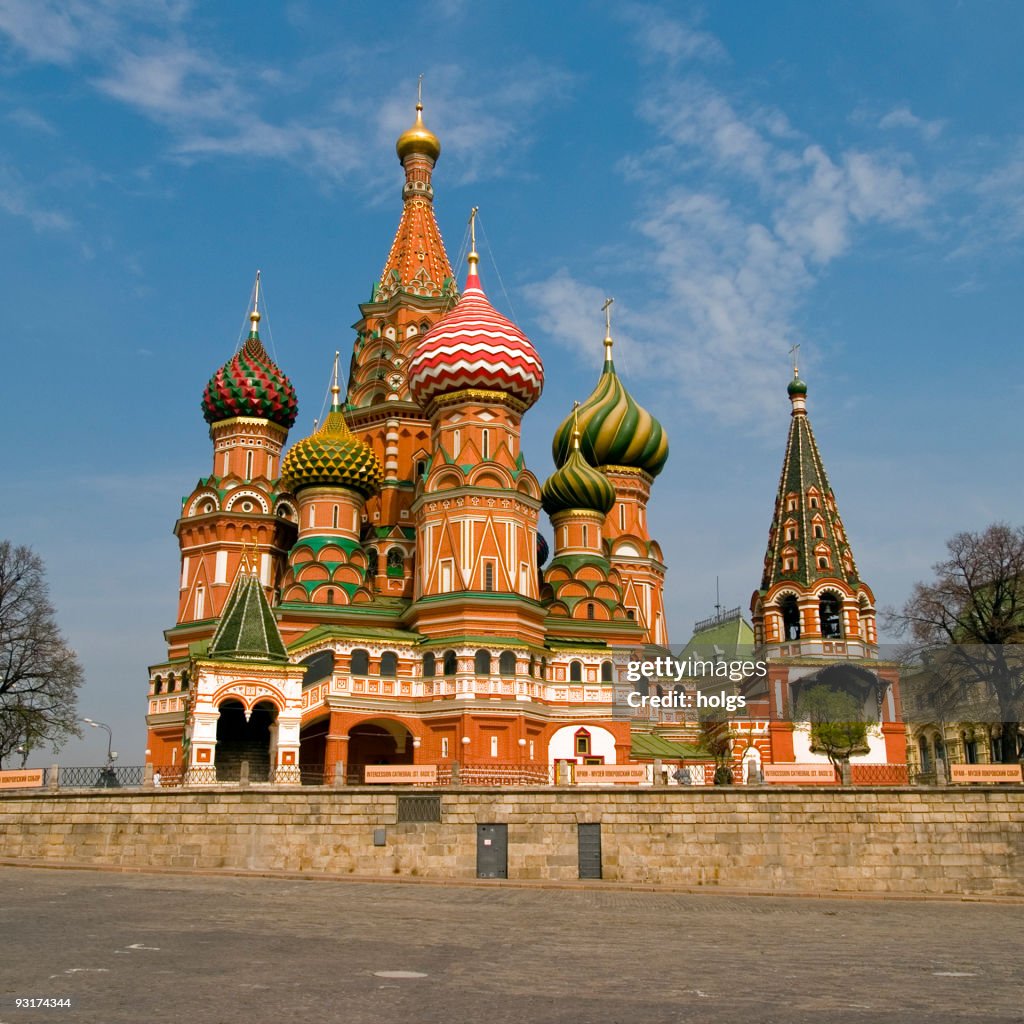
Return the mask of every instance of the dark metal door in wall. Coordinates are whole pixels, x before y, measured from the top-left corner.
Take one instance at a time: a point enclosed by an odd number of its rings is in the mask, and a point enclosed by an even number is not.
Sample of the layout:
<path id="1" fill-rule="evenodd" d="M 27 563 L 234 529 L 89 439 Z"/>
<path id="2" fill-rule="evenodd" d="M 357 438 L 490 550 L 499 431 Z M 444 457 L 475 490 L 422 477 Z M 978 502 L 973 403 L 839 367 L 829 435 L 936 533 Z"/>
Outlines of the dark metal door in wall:
<path id="1" fill-rule="evenodd" d="M 477 878 L 507 878 L 507 824 L 478 824 L 477 837 Z"/>
<path id="2" fill-rule="evenodd" d="M 579 878 L 584 879 L 602 879 L 601 848 L 601 823 L 579 823 L 578 828 L 578 850 Z"/>

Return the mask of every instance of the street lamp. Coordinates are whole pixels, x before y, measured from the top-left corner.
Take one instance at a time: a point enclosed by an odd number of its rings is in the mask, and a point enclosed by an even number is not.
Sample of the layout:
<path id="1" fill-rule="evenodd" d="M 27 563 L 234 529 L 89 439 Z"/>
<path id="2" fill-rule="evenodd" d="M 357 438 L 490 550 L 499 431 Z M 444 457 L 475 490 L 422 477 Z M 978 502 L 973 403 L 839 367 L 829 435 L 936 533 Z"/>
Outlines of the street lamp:
<path id="1" fill-rule="evenodd" d="M 106 768 L 110 769 L 113 763 L 117 758 L 117 752 L 112 750 L 112 731 L 110 726 L 104 723 L 96 721 L 86 717 L 81 720 L 94 728 L 101 728 L 107 731 L 108 735 L 108 740 L 107 761 Z"/>

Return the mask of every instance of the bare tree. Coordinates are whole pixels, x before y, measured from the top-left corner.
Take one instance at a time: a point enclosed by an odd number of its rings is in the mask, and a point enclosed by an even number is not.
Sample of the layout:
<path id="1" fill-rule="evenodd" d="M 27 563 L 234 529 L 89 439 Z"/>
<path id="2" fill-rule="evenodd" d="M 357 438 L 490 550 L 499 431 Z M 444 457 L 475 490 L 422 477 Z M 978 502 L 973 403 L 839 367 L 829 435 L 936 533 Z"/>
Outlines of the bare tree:
<path id="1" fill-rule="evenodd" d="M 0 764 L 16 750 L 20 755 L 22 765 L 31 750 L 50 742 L 56 749 L 69 735 L 78 735 L 76 702 L 83 675 L 76 653 L 67 645 L 56 624 L 54 610 L 49 601 L 43 562 L 31 549 L 0 540 Z"/>
<path id="2" fill-rule="evenodd" d="M 887 614 L 888 626 L 912 639 L 911 651 L 923 674 L 918 683 L 922 708 L 931 708 L 947 719 L 955 706 L 963 709 L 963 718 L 974 717 L 979 707 L 989 704 L 1002 722 L 1001 760 L 1006 764 L 1018 760 L 1024 689 L 1024 528 L 1013 528 L 1001 523 L 990 526 L 983 533 L 959 533 L 947 543 L 948 557 L 933 566 L 934 580 L 927 584 L 918 583 L 901 611 Z"/>

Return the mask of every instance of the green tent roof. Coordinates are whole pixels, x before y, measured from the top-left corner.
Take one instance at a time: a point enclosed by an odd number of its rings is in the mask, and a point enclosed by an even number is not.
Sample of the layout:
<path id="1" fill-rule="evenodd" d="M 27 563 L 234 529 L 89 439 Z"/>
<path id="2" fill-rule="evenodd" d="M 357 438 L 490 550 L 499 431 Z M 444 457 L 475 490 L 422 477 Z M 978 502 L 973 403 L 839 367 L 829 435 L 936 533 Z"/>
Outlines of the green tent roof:
<path id="1" fill-rule="evenodd" d="M 243 568 L 237 577 L 206 655 L 211 659 L 287 663 L 288 657 L 284 644 L 258 575 Z"/>

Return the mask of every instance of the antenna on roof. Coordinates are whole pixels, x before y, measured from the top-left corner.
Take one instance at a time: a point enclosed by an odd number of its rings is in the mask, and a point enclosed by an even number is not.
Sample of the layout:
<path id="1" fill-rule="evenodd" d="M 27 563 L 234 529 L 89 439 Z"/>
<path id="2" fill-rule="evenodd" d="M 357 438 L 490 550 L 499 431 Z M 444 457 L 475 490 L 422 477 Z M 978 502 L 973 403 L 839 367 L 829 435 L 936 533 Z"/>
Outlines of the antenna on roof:
<path id="1" fill-rule="evenodd" d="M 722 607 L 720 597 L 719 577 L 716 574 L 716 601 L 715 606 L 716 612 L 716 616 L 720 616 Z"/>

